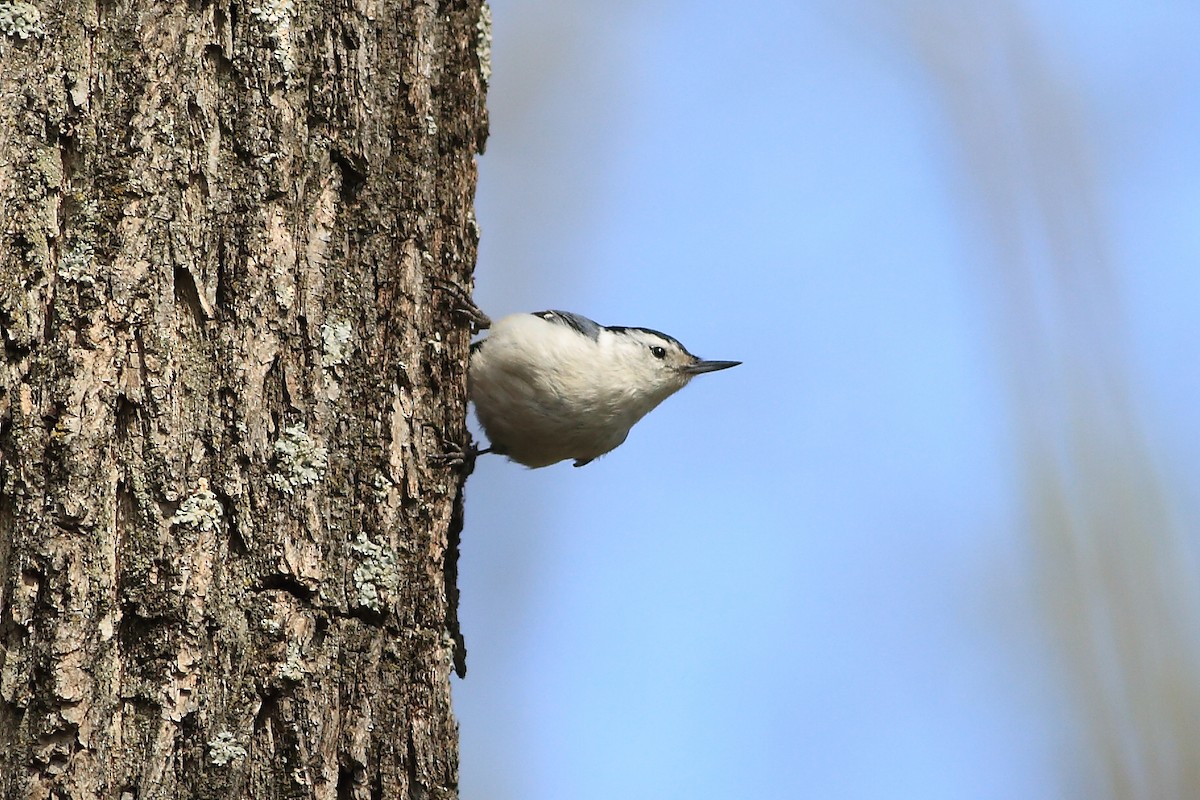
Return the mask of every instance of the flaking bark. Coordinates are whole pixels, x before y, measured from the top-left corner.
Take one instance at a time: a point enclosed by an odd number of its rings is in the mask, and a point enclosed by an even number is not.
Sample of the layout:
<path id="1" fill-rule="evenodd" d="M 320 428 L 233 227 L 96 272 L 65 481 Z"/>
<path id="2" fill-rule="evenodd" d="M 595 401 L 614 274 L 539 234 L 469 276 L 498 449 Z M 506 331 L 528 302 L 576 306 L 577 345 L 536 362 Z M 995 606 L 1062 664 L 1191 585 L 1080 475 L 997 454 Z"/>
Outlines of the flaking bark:
<path id="1" fill-rule="evenodd" d="M 446 286 L 466 286 L 475 260 L 474 155 L 483 146 L 487 33 L 479 0 L 343 5 L 281 0 L 171 3 L 39 2 L 40 32 L 0 34 L 0 456 L 0 793 L 5 797 L 146 798 L 206 797 L 455 798 L 458 732 L 450 708 L 449 676 L 456 650 L 454 569 L 461 516 L 461 477 L 430 457 L 464 445 L 466 327 Z"/>

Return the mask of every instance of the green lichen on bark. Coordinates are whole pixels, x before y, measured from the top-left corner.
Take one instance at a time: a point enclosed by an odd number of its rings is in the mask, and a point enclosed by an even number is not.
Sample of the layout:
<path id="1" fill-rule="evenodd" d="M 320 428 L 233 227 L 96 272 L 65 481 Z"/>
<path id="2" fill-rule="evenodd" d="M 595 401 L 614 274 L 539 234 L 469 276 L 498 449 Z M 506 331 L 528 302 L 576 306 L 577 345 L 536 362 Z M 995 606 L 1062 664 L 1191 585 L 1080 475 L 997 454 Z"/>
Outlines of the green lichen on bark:
<path id="1" fill-rule="evenodd" d="M 35 5 L 25 2 L 0 2 L 0 33 L 20 39 L 28 39 L 32 37 L 42 37 L 47 33 L 42 23 L 41 11 Z"/>
<path id="2" fill-rule="evenodd" d="M 301 424 L 285 427 L 275 445 L 275 470 L 270 477 L 270 484 L 288 494 L 316 484 L 323 478 L 328 464 L 328 450 L 319 444 L 310 436 Z"/>

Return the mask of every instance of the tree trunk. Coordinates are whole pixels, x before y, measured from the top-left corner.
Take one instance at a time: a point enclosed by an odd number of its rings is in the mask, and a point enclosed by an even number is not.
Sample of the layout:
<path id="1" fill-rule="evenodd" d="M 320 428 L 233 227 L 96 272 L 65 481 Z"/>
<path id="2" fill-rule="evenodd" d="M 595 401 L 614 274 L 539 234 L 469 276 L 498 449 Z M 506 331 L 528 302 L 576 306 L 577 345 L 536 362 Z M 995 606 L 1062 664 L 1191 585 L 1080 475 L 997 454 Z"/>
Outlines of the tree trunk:
<path id="1" fill-rule="evenodd" d="M 476 255 L 474 154 L 483 146 L 488 25 L 480 0 L 345 4 L 336 8 L 291 0 L 187 2 L 47 0 L 39 4 L 0 2 L 0 437 L 0 791 L 4 797 L 135 798 L 220 797 L 455 798 L 458 732 L 450 708 L 449 669 L 463 654 L 455 620 L 455 570 L 462 476 L 430 457 L 465 444 L 466 321 L 457 313 Z"/>

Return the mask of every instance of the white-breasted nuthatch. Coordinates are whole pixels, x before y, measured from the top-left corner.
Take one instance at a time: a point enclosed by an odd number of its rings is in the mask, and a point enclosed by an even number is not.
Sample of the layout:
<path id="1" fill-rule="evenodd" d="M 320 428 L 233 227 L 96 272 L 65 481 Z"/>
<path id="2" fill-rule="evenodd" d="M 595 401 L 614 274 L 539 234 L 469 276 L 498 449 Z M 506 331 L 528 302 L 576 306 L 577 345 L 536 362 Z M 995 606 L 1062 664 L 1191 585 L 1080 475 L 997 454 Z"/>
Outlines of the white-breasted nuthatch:
<path id="1" fill-rule="evenodd" d="M 508 316 L 491 326 L 488 337 L 472 345 L 468 375 L 470 397 L 491 446 L 478 452 L 495 452 L 534 469 L 570 459 L 579 467 L 623 444 L 632 426 L 696 375 L 733 367 L 742 362 L 700 360 L 673 337 L 651 329 L 636 327 L 606 327 L 578 314 L 554 310 Z"/>

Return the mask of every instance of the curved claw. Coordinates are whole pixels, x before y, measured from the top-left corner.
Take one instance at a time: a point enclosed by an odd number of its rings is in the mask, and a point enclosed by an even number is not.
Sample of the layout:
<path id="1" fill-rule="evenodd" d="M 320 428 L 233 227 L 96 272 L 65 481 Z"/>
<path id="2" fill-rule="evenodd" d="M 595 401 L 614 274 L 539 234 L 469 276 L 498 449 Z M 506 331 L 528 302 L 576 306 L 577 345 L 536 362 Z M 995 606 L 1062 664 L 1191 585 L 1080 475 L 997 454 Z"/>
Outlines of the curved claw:
<path id="1" fill-rule="evenodd" d="M 473 470 L 476 458 L 480 455 L 495 452 L 492 447 L 480 449 L 472 443 L 469 447 L 433 455 L 428 458 L 430 462 L 448 467 L 467 466 L 469 471 Z"/>
<path id="2" fill-rule="evenodd" d="M 433 278 L 431 283 L 441 288 L 449 294 L 453 295 L 458 304 L 451 310 L 466 317 L 471 324 L 473 334 L 490 328 L 492 323 L 490 319 L 474 302 L 471 298 L 468 291 L 461 286 L 439 278 Z"/>

